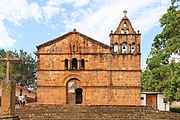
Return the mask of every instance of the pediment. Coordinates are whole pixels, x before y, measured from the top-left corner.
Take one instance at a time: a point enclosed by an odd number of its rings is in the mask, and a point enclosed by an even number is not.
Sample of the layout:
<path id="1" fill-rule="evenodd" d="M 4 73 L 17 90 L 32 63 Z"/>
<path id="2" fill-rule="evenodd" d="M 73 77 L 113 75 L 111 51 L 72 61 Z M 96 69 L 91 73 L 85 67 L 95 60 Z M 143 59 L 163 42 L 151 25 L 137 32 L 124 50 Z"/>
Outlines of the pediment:
<path id="1" fill-rule="evenodd" d="M 110 46 L 107 45 L 103 43 L 93 39 L 81 33 L 74 31 L 72 32 L 70 32 L 63 35 L 54 39 L 44 43 L 38 46 L 37 47 L 38 51 L 34 53 L 67 53 L 74 52 L 74 48 L 77 52 L 83 53 L 84 51 L 85 53 L 90 52 L 88 53 L 95 52 L 104 52 L 106 53 L 110 51 Z"/>
<path id="2" fill-rule="evenodd" d="M 135 32 L 133 27 L 132 26 L 130 20 L 126 17 L 128 16 L 124 16 L 119 25 L 115 32 L 115 34 L 136 34 L 136 32 Z"/>

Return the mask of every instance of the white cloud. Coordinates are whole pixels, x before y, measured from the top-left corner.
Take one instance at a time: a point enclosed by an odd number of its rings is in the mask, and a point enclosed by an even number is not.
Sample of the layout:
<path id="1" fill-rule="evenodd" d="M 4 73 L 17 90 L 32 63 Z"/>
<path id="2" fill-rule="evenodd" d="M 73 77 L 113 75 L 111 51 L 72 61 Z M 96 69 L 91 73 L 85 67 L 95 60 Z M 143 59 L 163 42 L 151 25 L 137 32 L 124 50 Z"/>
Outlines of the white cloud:
<path id="1" fill-rule="evenodd" d="M 75 21 L 75 17 L 74 19 L 70 18 L 66 20 L 67 24 L 65 22 L 67 30 L 68 31 L 73 29 L 71 28 L 76 28 L 81 32 L 105 43 L 109 40 L 108 36 L 111 30 L 115 31 L 119 23 L 123 16 L 123 11 L 126 9 L 128 12 L 127 16 L 128 16 L 131 21 L 133 26 L 135 29 L 135 31 L 140 30 L 143 34 L 147 33 L 150 29 L 156 26 L 159 20 L 159 19 L 169 6 L 169 0 L 162 0 L 165 2 L 154 0 L 149 1 L 145 0 L 125 0 L 127 1 L 121 0 L 117 0 L 105 1 L 101 0 L 102 4 L 94 11 L 93 10 L 93 3 L 87 8 L 88 9 L 83 11 L 84 13 L 85 14 L 81 14 L 81 12 L 74 12 L 75 16 L 79 17 L 78 13 L 82 19 L 80 20 Z"/>
<path id="2" fill-rule="evenodd" d="M 149 30 L 158 25 L 159 25 L 159 20 L 164 13 L 166 12 L 167 8 L 170 5 L 168 4 L 164 4 L 160 2 L 155 2 L 151 3 L 146 5 L 147 6 L 142 6 L 140 10 L 139 8 L 138 10 L 135 14 L 135 12 L 130 16 L 134 16 L 130 18 L 134 19 L 132 21 L 133 25 L 136 30 L 140 30 L 143 34 L 147 33 Z"/>
<path id="3" fill-rule="evenodd" d="M 86 5 L 91 1 L 89 0 L 80 0 L 82 1 L 78 0 L 63 0 L 59 2 L 63 3 L 70 4 L 75 8 L 76 8 L 82 7 Z"/>
<path id="4" fill-rule="evenodd" d="M 62 0 L 49 0 L 47 3 L 48 6 L 59 6 L 62 2 Z"/>
<path id="5" fill-rule="evenodd" d="M 15 25 L 16 26 L 21 26 L 21 22 L 30 18 L 34 18 L 34 20 L 38 22 L 42 17 L 40 10 L 40 8 L 37 3 L 35 3 L 27 4 L 29 3 L 25 0 L 1 0 L 0 5 L 0 23 L 1 28 L 0 33 L 0 46 L 3 47 L 12 47 L 16 42 L 16 40 L 12 38 L 8 32 L 7 28 L 5 26 L 4 21 L 6 20 Z"/>
<path id="6" fill-rule="evenodd" d="M 1 16 L 0 20 L 1 26 L 0 35 L 0 47 L 11 47 L 15 44 L 16 40 L 10 36 L 6 27 L 4 23 L 5 20 L 9 21 L 9 22 L 18 27 L 23 25 L 21 25 L 21 24 L 23 20 L 33 19 L 37 22 L 47 22 L 47 19 L 51 19 L 53 15 L 54 16 L 60 13 L 61 8 L 58 8 L 57 3 L 55 7 L 51 5 L 55 5 L 55 1 L 59 2 L 57 1 L 59 0 L 52 0 L 52 2 L 48 2 L 46 6 L 45 7 L 41 7 L 35 2 L 29 4 L 27 1 L 28 0 L 1 0 L 0 5 L 0 16 Z"/>
<path id="7" fill-rule="evenodd" d="M 40 7 L 37 3 L 33 3 L 29 5 L 28 9 L 29 13 L 28 11 L 29 16 L 35 19 L 35 21 L 39 22 L 40 18 L 41 20 L 43 16 L 42 17 L 42 12 Z"/>
<path id="8" fill-rule="evenodd" d="M 82 7 L 88 4 L 89 2 L 89 0 L 81 0 L 81 2 L 78 0 L 74 0 L 74 4 L 73 5 L 75 8 Z"/>
<path id="9" fill-rule="evenodd" d="M 39 5 L 36 3 L 35 3 L 27 4 L 29 3 L 25 0 L 1 0 L 0 5 L 0 14 L 4 16 L 4 18 L 16 25 L 20 26 L 21 25 L 21 21 L 23 20 L 27 20 L 29 18 L 33 18 L 37 21 L 42 18 L 42 17 Z"/>
<path id="10" fill-rule="evenodd" d="M 59 14 L 59 9 L 56 7 L 51 6 L 47 6 L 43 8 L 43 11 L 45 15 L 43 16 L 46 16 L 47 19 L 51 19 L 51 17 L 56 15 Z"/>
<path id="11" fill-rule="evenodd" d="M 1 27 L 0 32 L 0 47 L 11 47 L 16 41 L 17 40 L 13 39 L 10 37 L 8 32 L 5 27 L 3 21 L 2 23 L 2 19 L 4 18 L 0 17 L 0 29 Z"/>
<path id="12" fill-rule="evenodd" d="M 97 0 L 99 1 L 91 0 L 50 0 L 43 4 L 45 6 L 40 6 L 36 1 L 31 3 L 26 2 L 29 0 L 1 0 L 0 5 L 0 24 L 1 28 L 0 33 L 0 40 L 1 46 L 8 47 L 12 47 L 16 40 L 11 37 L 6 28 L 4 24 L 4 19 L 12 23 L 17 26 L 21 26 L 23 20 L 33 19 L 37 22 L 45 23 L 49 23 L 45 25 L 49 25 L 50 28 L 55 29 L 58 25 L 56 24 L 55 26 L 51 24 L 51 19 L 61 15 L 62 20 L 59 21 L 64 21 L 65 26 L 67 31 L 71 30 L 75 27 L 79 31 L 94 38 L 106 43 L 109 39 L 108 36 L 111 30 L 115 30 L 124 14 L 121 12 L 126 9 L 128 12 L 128 16 L 132 23 L 132 24 L 136 31 L 140 30 L 143 34 L 148 32 L 152 28 L 157 25 L 160 17 L 165 12 L 167 8 L 170 4 L 170 0 L 164 0 L 160 1 L 154 0 Z M 3 44 L 5 39 L 7 44 Z"/>
<path id="13" fill-rule="evenodd" d="M 65 9 L 61 7 L 62 1 L 63 0 L 51 0 L 47 2 L 46 5 L 47 6 L 42 7 L 43 15 L 44 13 L 44 18 L 46 21 L 46 22 L 50 20 L 51 19 L 53 18 L 51 17 L 58 15 L 63 12 L 65 11 Z"/>

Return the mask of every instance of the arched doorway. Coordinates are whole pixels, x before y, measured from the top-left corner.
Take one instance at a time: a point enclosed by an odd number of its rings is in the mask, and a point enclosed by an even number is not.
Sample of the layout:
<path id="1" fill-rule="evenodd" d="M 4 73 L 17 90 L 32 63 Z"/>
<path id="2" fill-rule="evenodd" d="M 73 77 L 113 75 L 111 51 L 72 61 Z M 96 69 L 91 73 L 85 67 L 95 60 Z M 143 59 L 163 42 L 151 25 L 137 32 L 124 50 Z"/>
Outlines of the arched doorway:
<path id="1" fill-rule="evenodd" d="M 76 104 L 81 104 L 82 102 L 82 88 L 77 88 L 76 91 Z"/>
<path id="2" fill-rule="evenodd" d="M 69 104 L 81 104 L 82 102 L 82 98 L 83 100 L 82 95 L 82 86 L 81 81 L 75 78 L 72 79 L 71 79 L 67 82 L 66 91 L 67 95 L 66 93 L 66 103 Z"/>

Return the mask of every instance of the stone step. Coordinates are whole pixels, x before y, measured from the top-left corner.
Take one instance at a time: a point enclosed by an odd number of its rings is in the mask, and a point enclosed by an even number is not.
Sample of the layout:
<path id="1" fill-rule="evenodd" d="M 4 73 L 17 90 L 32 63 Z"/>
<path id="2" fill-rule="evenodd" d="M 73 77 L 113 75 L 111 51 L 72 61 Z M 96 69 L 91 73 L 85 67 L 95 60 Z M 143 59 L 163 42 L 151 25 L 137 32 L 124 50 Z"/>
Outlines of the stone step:
<path id="1" fill-rule="evenodd" d="M 36 109 L 37 113 L 39 112 L 40 114 L 41 112 L 46 113 L 52 113 L 50 112 L 57 113 L 68 113 L 66 112 L 71 113 L 75 113 L 73 112 L 78 113 L 110 113 L 108 114 L 113 113 L 138 113 L 136 114 L 145 113 L 157 113 L 157 111 L 151 111 L 153 110 L 149 111 L 124 111 L 116 110 L 118 111 L 114 110 L 108 110 L 110 111 L 106 110 L 106 111 L 101 110 L 103 111 L 99 111 L 93 110 L 95 111 L 91 110 L 79 110 L 75 111 L 74 109 L 74 111 L 66 110 L 60 110 L 62 111 L 56 110 L 39 110 L 37 111 Z M 24 110 L 26 111 L 22 110 L 24 111 L 18 110 L 17 109 L 16 113 L 26 112 L 27 113 L 32 113 L 35 111 L 31 110 Z M 161 113 L 164 114 L 166 113 Z"/>
<path id="2" fill-rule="evenodd" d="M 170 118 L 170 117 L 162 115 L 156 114 L 135 114 L 131 113 L 127 114 L 129 113 L 124 114 L 120 113 L 116 114 L 99 114 L 101 113 L 97 114 L 89 113 L 90 114 L 85 113 L 87 114 L 81 113 L 77 114 L 77 113 L 72 114 L 68 113 L 56 113 L 58 114 L 50 113 L 43 113 L 45 114 L 41 113 L 42 114 L 37 113 L 35 114 L 18 114 L 22 117 L 31 116 L 31 118 L 35 118 L 33 117 L 40 118 L 47 118 L 45 117 L 50 118 L 148 118 L 146 119 L 151 118 Z M 172 119 L 173 117 L 171 116 Z"/>
<path id="3" fill-rule="evenodd" d="M 107 120 L 124 120 L 129 120 L 127 119 L 134 120 L 180 120 L 180 114 L 176 113 L 168 112 L 162 112 L 155 109 L 151 107 L 137 106 L 130 106 L 106 105 L 28 105 L 30 106 L 26 106 L 16 109 L 16 114 L 20 116 L 21 120 L 64 120 L 62 119 L 69 120 L 91 120 Z"/>
<path id="4" fill-rule="evenodd" d="M 149 107 L 148 108 L 142 107 L 120 107 L 114 106 L 112 110 L 110 105 L 110 107 L 104 106 L 97 107 L 95 106 L 75 106 L 77 107 L 73 106 L 65 106 L 67 107 L 61 106 L 48 106 L 42 105 L 44 106 L 27 106 L 24 108 L 19 108 L 21 109 L 31 111 L 29 110 L 34 110 L 32 111 L 36 110 L 41 111 L 41 110 L 45 111 L 49 111 L 48 112 L 52 110 L 54 111 L 61 112 L 69 112 L 67 111 L 72 112 L 70 111 L 75 112 L 73 111 L 80 112 L 99 112 L 97 111 L 106 112 L 116 112 L 114 111 L 123 112 L 132 112 L 136 111 L 140 112 L 138 111 L 143 112 L 156 112 L 158 111 L 154 109 Z M 18 109 L 17 110 L 18 112 Z"/>

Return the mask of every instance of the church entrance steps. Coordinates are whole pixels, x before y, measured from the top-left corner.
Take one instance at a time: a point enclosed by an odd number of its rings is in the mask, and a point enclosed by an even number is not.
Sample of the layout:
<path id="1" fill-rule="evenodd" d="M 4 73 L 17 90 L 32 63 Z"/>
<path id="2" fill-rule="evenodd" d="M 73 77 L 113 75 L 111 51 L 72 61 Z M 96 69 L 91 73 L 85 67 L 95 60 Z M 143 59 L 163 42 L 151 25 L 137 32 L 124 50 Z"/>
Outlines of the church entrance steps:
<path id="1" fill-rule="evenodd" d="M 19 108 L 16 109 L 16 115 L 20 115 L 21 120 L 180 120 L 180 114 L 176 113 L 168 112 L 162 112 L 155 109 L 151 107 L 137 106 L 131 106 L 111 105 L 53 105 L 47 104 L 49 105 L 41 104 L 31 104 L 33 105 L 29 105 Z"/>

